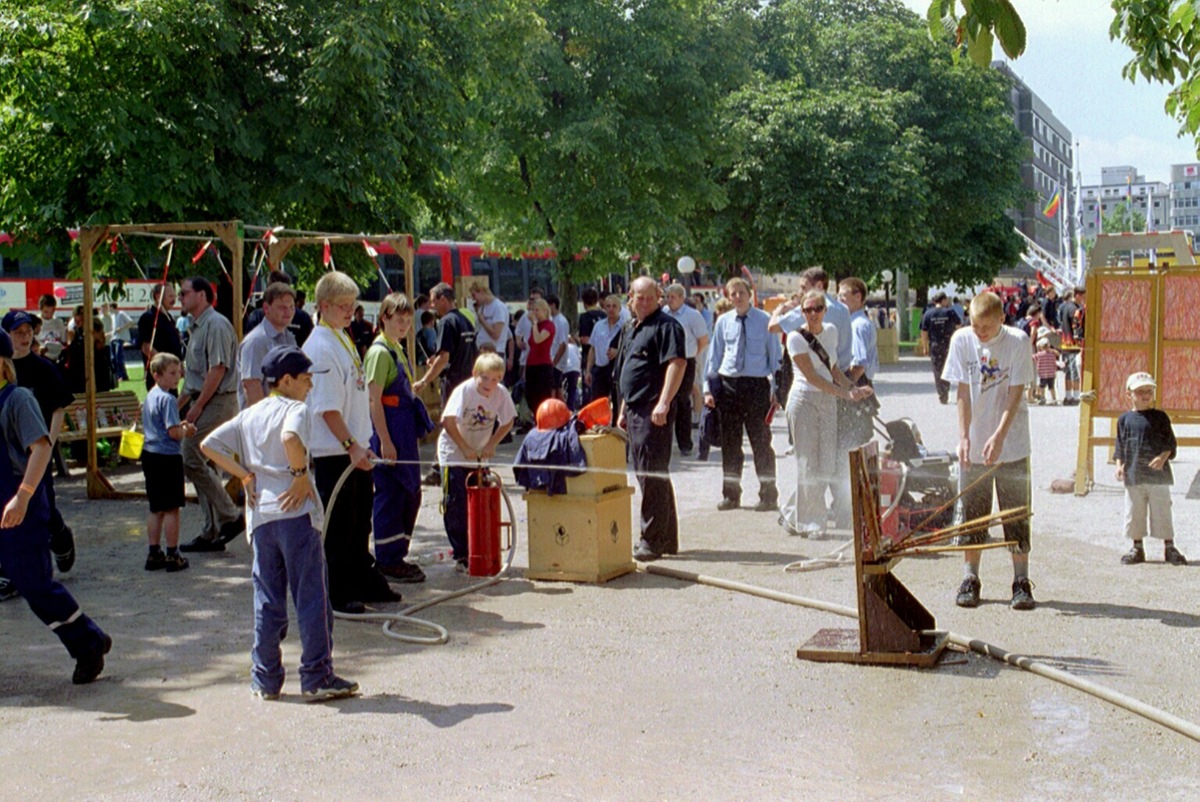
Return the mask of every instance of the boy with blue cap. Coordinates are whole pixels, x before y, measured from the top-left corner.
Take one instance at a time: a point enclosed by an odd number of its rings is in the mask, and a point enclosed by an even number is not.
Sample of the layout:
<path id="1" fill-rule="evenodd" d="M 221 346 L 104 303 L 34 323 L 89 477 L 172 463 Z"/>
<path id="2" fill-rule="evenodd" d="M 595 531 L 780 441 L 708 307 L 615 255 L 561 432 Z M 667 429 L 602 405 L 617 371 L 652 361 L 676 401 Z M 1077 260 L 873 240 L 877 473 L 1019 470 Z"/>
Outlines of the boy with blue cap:
<path id="1" fill-rule="evenodd" d="M 304 401 L 312 387 L 312 361 L 296 346 L 277 346 L 267 353 L 261 370 L 270 390 L 269 396 L 218 427 L 202 442 L 201 449 L 217 466 L 242 481 L 246 497 L 246 517 L 254 554 L 252 574 L 254 591 L 255 639 L 252 654 L 252 694 L 266 700 L 279 699 L 285 676 L 279 645 L 287 625 L 287 594 L 290 587 L 296 611 L 302 646 L 300 673 L 302 695 L 310 702 L 353 696 L 359 689 L 358 684 L 334 675 L 332 661 L 332 610 L 329 599 L 327 569 L 321 539 L 323 512 L 309 468 L 310 412 Z"/>

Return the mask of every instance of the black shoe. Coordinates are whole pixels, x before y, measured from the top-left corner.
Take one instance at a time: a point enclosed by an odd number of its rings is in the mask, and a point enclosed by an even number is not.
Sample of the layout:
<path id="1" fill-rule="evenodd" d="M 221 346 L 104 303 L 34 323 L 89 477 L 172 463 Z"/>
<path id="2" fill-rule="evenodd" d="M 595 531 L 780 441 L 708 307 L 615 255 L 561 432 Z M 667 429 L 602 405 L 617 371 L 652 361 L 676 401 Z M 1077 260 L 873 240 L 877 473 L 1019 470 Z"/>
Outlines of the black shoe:
<path id="1" fill-rule="evenodd" d="M 1033 610 L 1037 606 L 1032 594 L 1032 584 L 1028 578 L 1014 581 L 1012 588 L 1013 592 L 1010 607 L 1015 610 Z"/>
<path id="2" fill-rule="evenodd" d="M 1165 547 L 1164 553 L 1164 561 L 1172 565 L 1181 566 L 1187 565 L 1187 560 L 1183 554 L 1172 545 Z"/>
<path id="3" fill-rule="evenodd" d="M 724 498 L 717 504 L 717 509 L 720 511 L 726 511 L 739 509 L 740 505 L 740 499 Z"/>
<path id="4" fill-rule="evenodd" d="M 1120 559 L 1121 563 L 1125 565 L 1131 565 L 1140 564 L 1145 562 L 1145 555 L 1142 547 L 1134 546 L 1125 554 Z"/>
<path id="5" fill-rule="evenodd" d="M 76 557 L 75 542 L 72 530 L 65 524 L 60 532 L 52 534 L 50 542 L 50 548 L 59 573 L 68 573 L 74 565 Z"/>
<path id="6" fill-rule="evenodd" d="M 652 549 L 646 540 L 642 539 L 638 543 L 633 553 L 633 558 L 638 561 L 643 562 L 650 562 L 658 560 L 662 555 Z"/>
<path id="7" fill-rule="evenodd" d="M 328 679 L 315 689 L 302 691 L 302 696 L 308 702 L 321 702 L 336 699 L 351 697 L 359 692 L 359 686 L 357 682 L 344 679 L 331 674 Z"/>
<path id="8" fill-rule="evenodd" d="M 171 573 L 186 570 L 189 566 L 189 562 L 186 558 L 176 552 L 175 554 L 169 554 L 164 556 L 164 564 L 166 572 Z"/>
<path id="9" fill-rule="evenodd" d="M 96 649 L 89 654 L 77 659 L 76 666 L 72 678 L 73 684 L 81 685 L 93 682 L 103 671 L 105 664 L 104 656 L 111 650 L 112 640 L 108 635 L 103 635 L 103 639 Z"/>
<path id="10" fill-rule="evenodd" d="M 689 448 L 690 449 L 680 449 L 680 457 L 682 458 L 686 457 L 689 458 L 693 456 L 694 450 Z"/>
<path id="11" fill-rule="evenodd" d="M 371 591 L 362 594 L 362 601 L 366 602 L 381 603 L 389 603 L 402 601 L 402 595 L 394 591 L 386 584 L 380 588 L 375 588 Z"/>
<path id="12" fill-rule="evenodd" d="M 7 601 L 19 596 L 19 593 L 9 578 L 4 576 L 0 576 L 0 602 Z"/>
<path id="13" fill-rule="evenodd" d="M 179 551 L 188 553 L 197 552 L 221 552 L 225 550 L 225 544 L 217 540 L 206 538 L 202 536 L 197 536 L 191 542 L 179 545 Z"/>
<path id="14" fill-rule="evenodd" d="M 777 498 L 768 498 L 760 498 L 753 508 L 754 511 L 761 512 L 778 511 L 778 503 Z"/>
<path id="15" fill-rule="evenodd" d="M 434 466 L 422 481 L 423 485 L 436 487 L 441 486 L 442 482 L 441 472 L 438 466 Z"/>
<path id="16" fill-rule="evenodd" d="M 354 600 L 350 600 L 342 602 L 332 603 L 331 606 L 334 612 L 346 615 L 359 615 L 366 612 L 365 606 L 362 601 Z"/>
<path id="17" fill-rule="evenodd" d="M 956 598 L 956 605 L 961 607 L 970 608 L 978 607 L 980 600 L 981 581 L 976 577 L 965 577 L 959 588 Z"/>
<path id="18" fill-rule="evenodd" d="M 166 568 L 166 555 L 160 550 L 148 552 L 144 568 L 148 571 L 160 570 Z"/>
<path id="19" fill-rule="evenodd" d="M 402 561 L 398 565 L 392 566 L 377 565 L 378 570 L 391 581 L 402 583 L 420 583 L 426 581 L 426 575 L 420 567 L 412 563 Z"/>
<path id="20" fill-rule="evenodd" d="M 244 515 L 239 515 L 236 519 L 221 526 L 216 541 L 223 545 L 228 543 L 245 533 L 246 525 Z"/>

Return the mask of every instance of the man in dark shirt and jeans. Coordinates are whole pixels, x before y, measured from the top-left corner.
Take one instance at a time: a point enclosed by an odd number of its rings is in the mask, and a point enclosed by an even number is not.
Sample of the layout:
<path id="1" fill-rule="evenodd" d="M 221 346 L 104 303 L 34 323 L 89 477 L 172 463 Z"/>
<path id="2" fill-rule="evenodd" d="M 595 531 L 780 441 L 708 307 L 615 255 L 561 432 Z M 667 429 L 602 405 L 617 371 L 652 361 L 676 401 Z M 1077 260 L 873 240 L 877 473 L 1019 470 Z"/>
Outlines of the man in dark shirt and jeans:
<path id="1" fill-rule="evenodd" d="M 686 365 L 684 333 L 680 324 L 661 310 L 658 285 L 649 277 L 638 277 L 631 286 L 636 322 L 623 340 L 617 359 L 615 373 L 620 388 L 621 404 L 618 425 L 628 431 L 631 460 L 642 494 L 641 538 L 634 552 L 635 559 L 648 562 L 678 551 L 678 522 L 673 485 L 669 476 L 669 465 L 672 448 L 673 400 L 680 387 Z"/>
<path id="2" fill-rule="evenodd" d="M 951 306 L 945 293 L 938 291 L 931 300 L 933 305 L 924 313 L 920 325 L 922 343 L 930 354 L 937 392 L 940 403 L 947 404 L 950 384 L 941 377 L 949 351 L 950 341 L 954 333 L 961 325 L 962 321 Z"/>

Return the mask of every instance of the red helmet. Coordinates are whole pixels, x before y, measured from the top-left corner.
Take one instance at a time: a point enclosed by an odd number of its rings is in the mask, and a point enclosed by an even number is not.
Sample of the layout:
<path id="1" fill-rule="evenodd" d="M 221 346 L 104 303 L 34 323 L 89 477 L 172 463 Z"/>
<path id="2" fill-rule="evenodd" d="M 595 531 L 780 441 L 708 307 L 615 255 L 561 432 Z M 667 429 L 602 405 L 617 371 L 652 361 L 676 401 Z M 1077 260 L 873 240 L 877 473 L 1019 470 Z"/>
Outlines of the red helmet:
<path id="1" fill-rule="evenodd" d="M 594 400 L 582 408 L 578 414 L 578 418 L 585 427 L 590 428 L 597 426 L 607 426 L 611 424 L 612 416 L 612 409 L 610 401 L 606 396 Z"/>
<path id="2" fill-rule="evenodd" d="M 560 428 L 570 420 L 571 416 L 570 410 L 562 400 L 554 398 L 550 398 L 543 401 L 539 406 L 536 412 L 536 423 L 539 430 L 546 431 Z"/>

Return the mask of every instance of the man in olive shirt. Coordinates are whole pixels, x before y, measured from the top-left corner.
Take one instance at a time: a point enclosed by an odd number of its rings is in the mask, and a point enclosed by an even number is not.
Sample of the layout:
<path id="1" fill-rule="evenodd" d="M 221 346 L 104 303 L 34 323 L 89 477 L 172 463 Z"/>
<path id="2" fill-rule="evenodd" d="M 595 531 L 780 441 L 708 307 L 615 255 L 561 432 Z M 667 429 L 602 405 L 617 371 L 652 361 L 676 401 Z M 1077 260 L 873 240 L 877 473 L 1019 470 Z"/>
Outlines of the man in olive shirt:
<path id="1" fill-rule="evenodd" d="M 186 421 L 197 426 L 195 435 L 182 441 L 181 447 L 185 475 L 195 488 L 204 516 L 203 532 L 180 549 L 186 552 L 223 551 L 226 544 L 245 531 L 244 518 L 228 494 L 219 475 L 201 452 L 200 444 L 208 434 L 237 414 L 236 336 L 231 323 L 211 306 L 216 296 L 212 286 L 205 278 L 193 277 L 182 282 L 180 298 L 183 308 L 192 318 L 183 387 L 179 402 Z"/>

